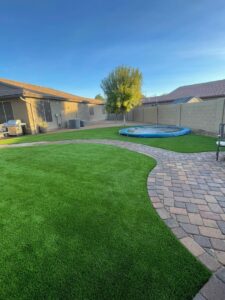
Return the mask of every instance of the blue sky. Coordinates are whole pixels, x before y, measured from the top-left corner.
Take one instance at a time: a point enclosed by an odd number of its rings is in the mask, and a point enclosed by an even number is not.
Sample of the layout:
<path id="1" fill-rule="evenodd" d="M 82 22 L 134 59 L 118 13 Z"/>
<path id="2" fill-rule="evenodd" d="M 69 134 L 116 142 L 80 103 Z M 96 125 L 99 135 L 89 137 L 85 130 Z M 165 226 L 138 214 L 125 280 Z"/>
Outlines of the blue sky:
<path id="1" fill-rule="evenodd" d="M 147 95 L 158 95 L 168 92 L 181 85 L 221 79 L 225 79 L 225 0 L 219 0 L 122 0 L 85 0 L 81 1 L 73 0 L 0 0 L 0 77 L 52 87 L 84 96 L 93 97 L 101 91 L 100 86 L 101 80 L 115 67 L 122 64 L 140 68 L 143 74 L 143 93 Z"/>

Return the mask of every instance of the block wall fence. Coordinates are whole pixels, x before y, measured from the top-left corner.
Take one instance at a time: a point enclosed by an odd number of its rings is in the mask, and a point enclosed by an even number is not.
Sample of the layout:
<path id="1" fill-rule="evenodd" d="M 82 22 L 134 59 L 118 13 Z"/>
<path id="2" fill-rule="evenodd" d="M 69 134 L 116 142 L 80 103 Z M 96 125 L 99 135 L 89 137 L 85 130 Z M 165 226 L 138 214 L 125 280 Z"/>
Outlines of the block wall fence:
<path id="1" fill-rule="evenodd" d="M 188 127 L 194 130 L 202 130 L 212 134 L 218 133 L 219 123 L 225 123 L 225 99 L 219 99 L 217 100 L 210 100 L 197 103 L 175 104 L 153 106 L 143 105 L 136 108 L 127 114 L 127 121 L 139 122 L 149 124 L 175 125 L 179 126 Z"/>

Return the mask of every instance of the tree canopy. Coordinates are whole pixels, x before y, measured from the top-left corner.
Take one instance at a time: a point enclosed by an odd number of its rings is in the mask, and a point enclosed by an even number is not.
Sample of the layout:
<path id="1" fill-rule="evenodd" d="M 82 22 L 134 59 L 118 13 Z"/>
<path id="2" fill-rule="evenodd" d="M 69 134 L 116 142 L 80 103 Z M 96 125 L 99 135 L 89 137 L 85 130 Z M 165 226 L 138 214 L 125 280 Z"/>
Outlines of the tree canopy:
<path id="1" fill-rule="evenodd" d="M 96 99 L 100 100 L 105 101 L 105 99 L 101 94 L 97 94 L 95 97 L 95 99 Z"/>
<path id="2" fill-rule="evenodd" d="M 101 84 L 101 88 L 102 88 L 107 99 L 106 106 L 106 110 L 111 113 L 122 113 L 124 114 L 140 104 L 142 96 L 141 88 L 142 84 L 142 76 L 141 72 L 137 69 L 129 67 L 123 66 L 119 66 L 109 74 L 106 78 L 102 80 Z"/>

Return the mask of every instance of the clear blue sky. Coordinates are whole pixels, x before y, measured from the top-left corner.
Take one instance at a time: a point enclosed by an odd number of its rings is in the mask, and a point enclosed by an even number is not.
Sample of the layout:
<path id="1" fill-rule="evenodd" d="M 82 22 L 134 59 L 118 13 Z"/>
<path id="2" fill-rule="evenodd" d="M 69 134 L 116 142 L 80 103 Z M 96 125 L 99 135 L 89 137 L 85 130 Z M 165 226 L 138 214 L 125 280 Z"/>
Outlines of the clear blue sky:
<path id="1" fill-rule="evenodd" d="M 80 95 L 92 97 L 101 92 L 100 81 L 115 67 L 122 64 L 140 68 L 143 74 L 143 92 L 147 95 L 159 95 L 170 91 L 178 86 L 188 84 L 225 78 L 225 0 L 119 0 L 10 0 L 0 0 L 0 77 L 18 80 L 60 89 Z"/>

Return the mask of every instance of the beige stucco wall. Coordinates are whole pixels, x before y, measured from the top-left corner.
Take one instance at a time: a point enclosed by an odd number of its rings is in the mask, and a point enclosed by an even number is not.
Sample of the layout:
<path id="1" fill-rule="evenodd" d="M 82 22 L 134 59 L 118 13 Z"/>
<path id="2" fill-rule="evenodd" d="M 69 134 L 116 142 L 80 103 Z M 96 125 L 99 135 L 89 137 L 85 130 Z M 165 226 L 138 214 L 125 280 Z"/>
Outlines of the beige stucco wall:
<path id="1" fill-rule="evenodd" d="M 181 125 L 189 127 L 193 129 L 197 129 L 204 130 L 211 132 L 217 132 L 219 124 L 222 120 L 222 114 L 223 110 L 224 100 L 211 101 L 209 100 L 210 101 L 205 101 L 201 103 L 189 104 L 182 104 L 181 111 Z"/>
<path id="2" fill-rule="evenodd" d="M 106 114 L 103 114 L 103 105 L 93 105 L 94 112 L 94 116 L 90 116 L 89 105 L 85 103 L 80 103 L 65 101 L 60 101 L 50 100 L 50 103 L 52 115 L 52 122 L 47 122 L 47 130 L 54 130 L 60 128 L 68 128 L 68 121 L 74 119 L 80 119 L 89 122 L 95 121 L 102 120 L 106 118 Z M 32 133 L 38 132 L 38 128 L 43 125 L 43 121 L 40 117 L 37 112 L 37 103 L 38 99 L 30 98 L 26 98 L 27 102 L 31 103 L 32 109 L 28 103 L 27 105 L 27 109 L 30 122 L 31 126 L 30 125 Z"/>
<path id="3" fill-rule="evenodd" d="M 203 130 L 208 132 L 217 133 L 219 125 L 222 121 L 225 122 L 225 98 L 219 98 L 215 100 L 205 100 L 201 102 L 192 103 L 163 105 L 158 105 L 158 124 L 178 125 L 185 126 L 189 127 L 194 130 Z M 148 106 L 144 105 L 141 107 L 139 107 L 133 110 L 131 115 L 134 118 L 130 121 L 149 123 L 157 123 L 157 106 Z"/>
<path id="4" fill-rule="evenodd" d="M 143 122 L 144 115 L 144 111 L 143 107 L 137 107 L 137 108 L 133 110 L 133 116 L 135 121 L 139 122 Z"/>
<path id="5" fill-rule="evenodd" d="M 225 104 L 224 102 L 223 112 L 224 110 L 223 118 L 222 119 L 222 123 L 225 123 Z M 225 100 L 224 101 L 225 103 Z"/>
<path id="6" fill-rule="evenodd" d="M 6 100 L 6 102 L 10 102 L 11 103 L 14 119 L 23 121 L 22 122 L 22 123 L 26 123 L 27 131 L 29 132 L 31 131 L 30 120 L 28 113 L 27 107 L 27 103 L 22 100 L 18 98 L 16 98 L 14 99 Z"/>
<path id="7" fill-rule="evenodd" d="M 173 104 L 169 104 L 171 105 L 159 105 L 158 108 L 158 122 L 161 124 L 175 125 L 179 125 L 180 121 L 180 106 L 179 104 L 175 105 Z"/>
<path id="8" fill-rule="evenodd" d="M 143 108 L 143 115 L 144 117 L 143 122 L 145 123 L 149 123 L 156 124 L 157 122 L 157 107 L 155 106 L 149 106 L 145 108 Z"/>
<path id="9" fill-rule="evenodd" d="M 27 111 L 26 107 L 26 103 L 21 100 L 17 99 L 14 99 L 9 102 L 11 102 L 14 118 L 14 119 L 18 119 L 22 121 L 23 123 L 27 123 L 29 126 L 29 120 Z"/>
<path id="10" fill-rule="evenodd" d="M 107 115 L 106 116 L 105 106 L 103 105 L 90 105 L 89 103 L 88 108 L 93 107 L 94 114 L 92 115 L 91 115 L 89 110 L 89 121 L 98 121 L 105 120 Z"/>
<path id="11" fill-rule="evenodd" d="M 90 119 L 90 114 L 88 105 L 84 103 L 79 103 L 78 105 L 78 109 L 77 118 L 79 118 L 81 120 L 89 121 Z"/>

